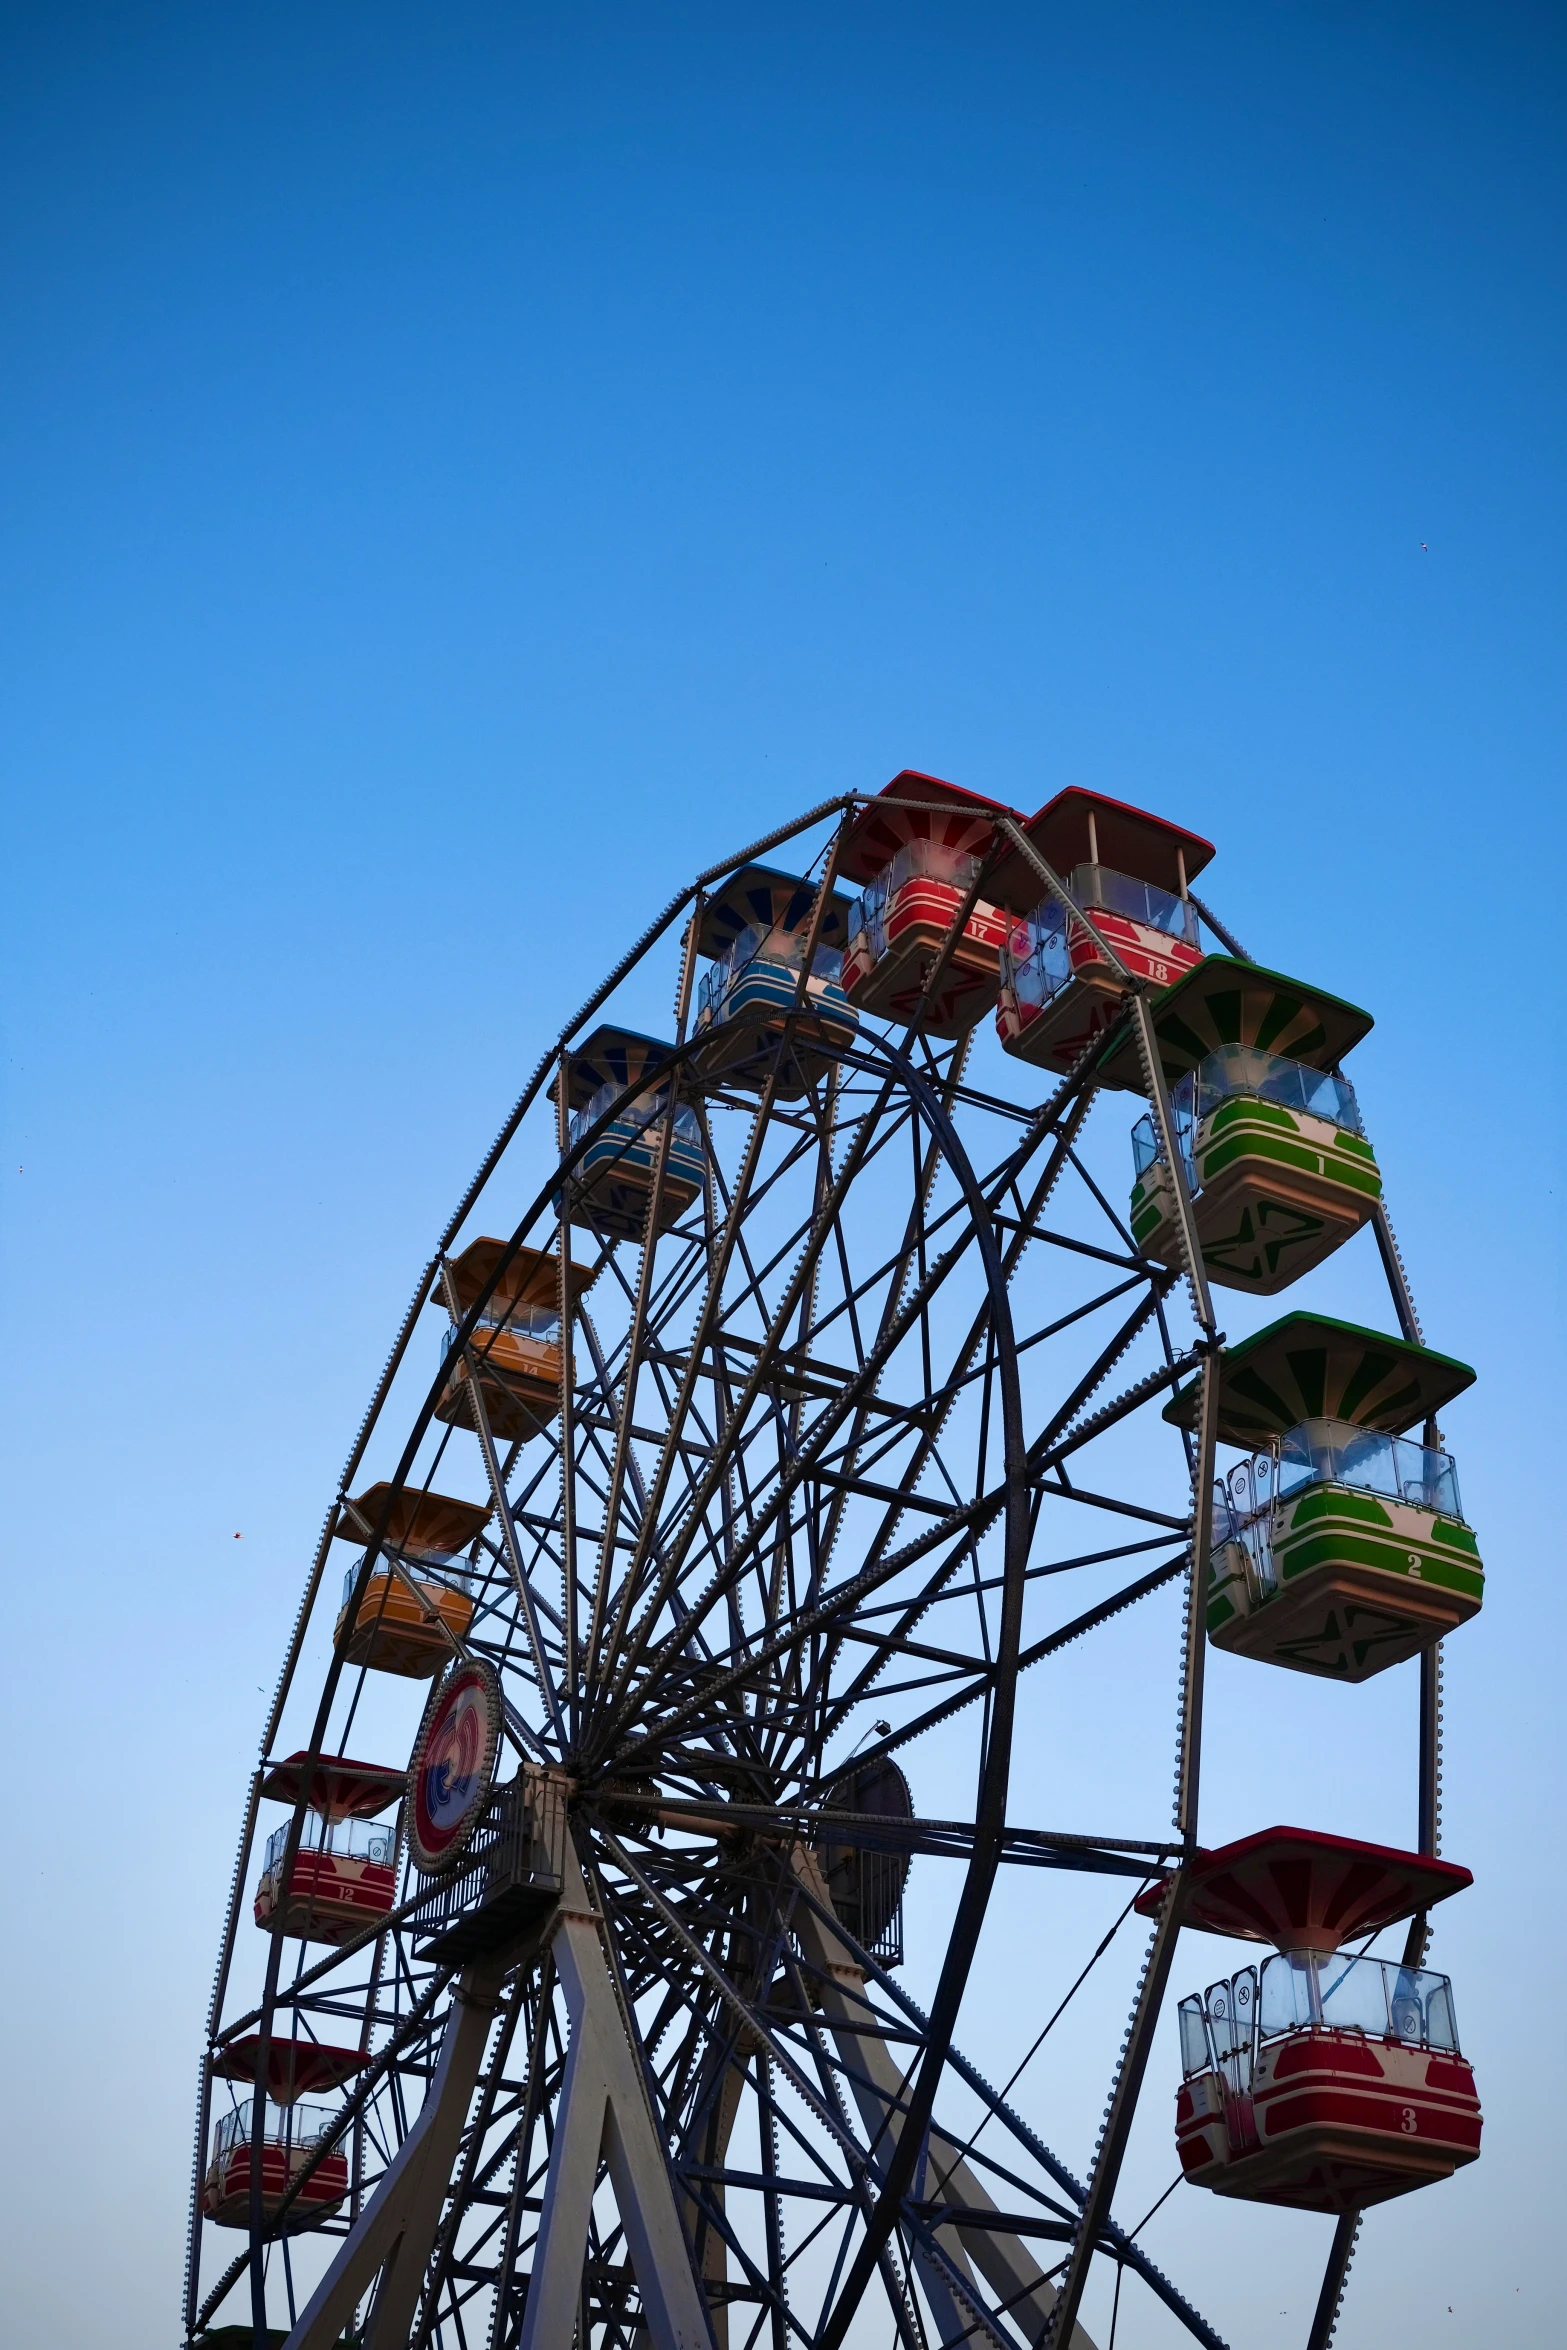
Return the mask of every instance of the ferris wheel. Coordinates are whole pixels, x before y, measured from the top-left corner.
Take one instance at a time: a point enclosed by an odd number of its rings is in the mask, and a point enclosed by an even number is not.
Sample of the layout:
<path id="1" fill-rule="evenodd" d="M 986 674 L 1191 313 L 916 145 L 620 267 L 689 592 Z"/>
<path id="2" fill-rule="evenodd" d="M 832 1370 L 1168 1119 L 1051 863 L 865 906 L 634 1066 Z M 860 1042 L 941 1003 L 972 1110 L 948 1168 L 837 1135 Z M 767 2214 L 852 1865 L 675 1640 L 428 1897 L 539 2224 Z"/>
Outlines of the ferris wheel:
<path id="1" fill-rule="evenodd" d="M 826 803 L 696 879 L 622 958 L 537 1067 L 426 1265 L 326 1517 L 245 1807 L 201 2070 L 184 2309 L 185 2340 L 387 2350 L 721 2350 L 1091 2342 L 1078 2313 L 1096 2260 L 1215 2350 L 1223 2337 L 1128 2228 L 1116 2194 L 1139 2100 L 1174 2098 L 1177 2174 L 1201 2189 L 1335 2216 L 1311 2350 L 1330 2341 L 1362 2210 L 1474 2159 L 1481 2118 L 1446 1979 L 1425 1967 L 1430 1906 L 1470 1881 L 1438 1852 L 1439 1642 L 1478 1610 L 1483 1573 L 1436 1417 L 1473 1375 L 1424 1343 L 1344 1058 L 1372 1024 L 1353 1004 L 1252 961 L 1193 890 L 1212 845 L 1156 816 L 1074 788 L 1032 816 L 913 771 L 879 792 Z M 1419 1659 L 1418 1848 L 1403 1852 L 1266 1820 L 1228 1847 L 1198 1842 L 1207 1645 L 1347 1684 Z M 1074 1672 L 1140 1610 L 1176 1764 L 1131 1819 L 1035 1819 L 1010 1766 L 1033 1679 Z M 1017 2069 L 1000 2089 L 963 2046 L 959 2012 L 1010 1877 L 1054 1950 L 1073 1878 L 1110 1902 L 1059 2003 L 1017 1979 Z M 1060 2151 L 1025 2067 L 1106 1946 L 1148 1932 L 1127 2029 L 1104 2046 L 1098 2143 Z M 1277 1295 L 1370 1225 L 1392 1299 L 1363 1327 L 1298 1308 L 1227 1345 L 1214 1289 Z M 1270 1955 L 1179 2001 L 1180 2080 L 1150 2073 L 1153 2033 L 1190 1931 L 1263 1944 Z M 1126 1192 L 1111 1193 L 1086 1147 L 1090 1113 L 1132 1125 Z M 1396 1961 L 1369 1943 L 1409 1919 Z"/>

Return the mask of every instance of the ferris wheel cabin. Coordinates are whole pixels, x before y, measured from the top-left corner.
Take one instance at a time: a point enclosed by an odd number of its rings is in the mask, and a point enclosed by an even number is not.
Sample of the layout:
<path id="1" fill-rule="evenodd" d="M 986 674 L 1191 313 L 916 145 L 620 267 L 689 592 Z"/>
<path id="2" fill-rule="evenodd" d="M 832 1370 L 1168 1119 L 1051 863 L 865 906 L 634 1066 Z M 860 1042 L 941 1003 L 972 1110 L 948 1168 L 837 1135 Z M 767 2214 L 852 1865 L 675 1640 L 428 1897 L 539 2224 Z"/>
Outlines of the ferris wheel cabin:
<path id="1" fill-rule="evenodd" d="M 711 964 L 699 987 L 695 1032 L 706 1041 L 697 1061 L 702 1077 L 758 1091 L 767 1079 L 772 1048 L 787 1034 L 791 1044 L 779 1067 L 776 1090 L 783 1099 L 799 1098 L 853 1039 L 859 1024 L 842 985 L 843 950 L 848 944 L 853 901 L 837 893 L 827 900 L 802 992 L 802 972 L 818 891 L 811 881 L 754 864 L 734 876 L 706 903 L 698 932 L 697 952 Z"/>
<path id="2" fill-rule="evenodd" d="M 562 1353 L 560 1341 L 560 1258 L 555 1254 L 482 1236 L 471 1243 L 450 1266 L 458 1310 L 466 1317 L 494 1278 L 494 1284 L 478 1317 L 470 1341 L 486 1416 L 493 1433 L 512 1443 L 534 1437 L 559 1412 Z M 468 1430 L 474 1427 L 472 1396 L 466 1365 L 454 1348 L 456 1324 L 443 1335 L 443 1351 L 452 1355 L 451 1367 L 434 1410 L 437 1419 Z M 569 1275 L 574 1297 L 590 1286 L 594 1269 L 571 1263 Z"/>
<path id="3" fill-rule="evenodd" d="M 1214 1644 L 1255 1659 L 1355 1683 L 1410 1657 L 1470 1620 L 1482 1605 L 1484 1576 L 1475 1535 L 1462 1516 L 1455 1463 L 1445 1449 L 1407 1435 L 1474 1382 L 1471 1368 L 1431 1349 L 1324 1317 L 1296 1312 L 1222 1353 L 1218 1439 L 1246 1454 L 1217 1484 L 1206 1625 Z M 1175 1396 L 1164 1415 L 1177 1425 L 1194 1426 L 1198 1393 L 1192 1387 Z"/>
<path id="4" fill-rule="evenodd" d="M 675 1048 L 668 1043 L 608 1024 L 595 1030 L 567 1062 L 568 1149 L 612 1112 L 577 1164 L 566 1186 L 567 1220 L 607 1239 L 643 1239 L 666 1125 L 671 1126 L 659 1195 L 658 1234 L 671 1229 L 702 1195 L 707 1181 L 707 1158 L 695 1113 L 689 1104 L 672 1103 L 673 1086 L 667 1071 L 661 1080 L 657 1072 Z"/>
<path id="5" fill-rule="evenodd" d="M 350 2188 L 347 2153 L 324 2145 L 338 2116 L 323 2106 L 267 2104 L 260 2153 L 261 2204 L 263 2216 L 276 2233 L 297 2234 L 317 2225 L 343 2204 Z M 202 2214 L 218 2225 L 246 2229 L 250 2223 L 250 2192 L 252 2172 L 252 2117 L 248 2103 L 221 2116 L 215 2125 L 201 2196 Z"/>
<path id="6" fill-rule="evenodd" d="M 1429 1970 L 1347 1952 L 1340 1945 L 1412 1916 L 1473 1882 L 1469 1871 L 1442 1860 L 1290 1828 L 1275 1828 L 1199 1856 L 1184 1923 L 1222 1935 L 1275 1944 L 1275 1955 L 1179 2003 L 1183 2079 L 1177 2098 L 1177 2146 L 1185 2179 L 1222 2195 L 1331 2213 L 1357 2210 L 1444 2178 L 1479 2155 L 1482 2117 L 1471 2068 L 1460 2050 L 1450 1980 Z M 1142 1914 L 1155 1914 L 1163 1895 L 1162 1882 L 1138 1897 Z"/>
<path id="7" fill-rule="evenodd" d="M 350 1628 L 349 1613 L 360 1567 L 348 1568 L 333 1638 L 349 1663 L 405 1677 L 427 1680 L 439 1671 L 468 1632 L 475 1612 L 466 1552 L 489 1518 L 489 1507 L 429 1492 L 402 1490 L 389 1500 L 393 1488 L 383 1481 L 344 1503 L 334 1530 L 336 1539 L 366 1547 L 386 1515 L 380 1555 Z"/>
<path id="8" fill-rule="evenodd" d="M 335 1946 L 350 1940 L 391 1911 L 395 1902 L 396 1831 L 376 1817 L 402 1795 L 405 1772 L 322 1755 L 310 1777 L 302 1835 L 291 1866 L 286 1862 L 290 1823 L 286 1822 L 268 1838 L 254 1900 L 254 1921 L 262 1930 Z M 298 1802 L 307 1756 L 302 1750 L 271 1768 L 261 1785 L 262 1796 L 293 1806 Z"/>
<path id="9" fill-rule="evenodd" d="M 1016 812 L 934 777 L 906 769 L 854 818 L 840 846 L 839 872 L 863 887 L 849 920 L 850 940 L 842 965 L 843 991 L 856 1010 L 911 1023 L 938 1037 L 955 1039 L 995 1006 L 1001 986 L 1001 954 L 1015 917 L 976 893 L 984 864 L 994 844 L 996 819 Z M 949 950 L 949 934 L 963 916 Z"/>
<path id="10" fill-rule="evenodd" d="M 997 1031 L 1007 1052 L 1061 1074 L 1116 1014 L 1123 1000 L 1123 985 L 1099 942 L 1109 947 L 1134 977 L 1163 988 L 1201 961 L 1197 914 L 1187 887 L 1215 853 L 1212 843 L 1151 814 L 1073 786 L 1052 798 L 1024 827 L 1026 837 L 1081 907 L 1087 925 L 1074 921 L 1018 850 L 1002 861 L 990 885 L 999 903 L 1033 908 L 1011 924 L 1002 952 Z"/>
<path id="11" fill-rule="evenodd" d="M 1152 1014 L 1180 1154 L 1185 1165 L 1205 1267 L 1212 1282 L 1271 1296 L 1335 1251 L 1373 1215 L 1381 1193 L 1380 1175 L 1352 1087 L 1338 1063 L 1373 1025 L 1370 1015 L 1334 996 L 1230 956 L 1210 955 L 1156 999 Z M 1129 1221 L 1140 1250 L 1160 1263 L 1179 1264 L 1174 1188 L 1150 1115 L 1133 1129 L 1134 1184 Z M 1103 1082 L 1144 1089 L 1135 1043 L 1125 1037 L 1107 1049 L 1098 1072 Z"/>
<path id="12" fill-rule="evenodd" d="M 262 2211 L 268 2222 L 288 2233 L 307 2228 L 339 2207 L 349 2191 L 347 2155 L 329 2147 L 312 2163 L 335 2118 L 324 2108 L 298 2102 L 343 2085 L 372 2061 L 367 2053 L 294 2038 L 271 2038 L 266 2049 L 266 2104 L 261 2157 Z M 219 2225 L 248 2228 L 251 2172 L 251 2109 L 248 2100 L 216 2121 L 202 2191 L 202 2212 Z M 248 2088 L 254 2085 L 261 2040 L 253 2033 L 220 2046 L 213 2059 L 213 2075 Z M 283 2200 L 292 2185 L 297 2191 L 286 2212 Z"/>

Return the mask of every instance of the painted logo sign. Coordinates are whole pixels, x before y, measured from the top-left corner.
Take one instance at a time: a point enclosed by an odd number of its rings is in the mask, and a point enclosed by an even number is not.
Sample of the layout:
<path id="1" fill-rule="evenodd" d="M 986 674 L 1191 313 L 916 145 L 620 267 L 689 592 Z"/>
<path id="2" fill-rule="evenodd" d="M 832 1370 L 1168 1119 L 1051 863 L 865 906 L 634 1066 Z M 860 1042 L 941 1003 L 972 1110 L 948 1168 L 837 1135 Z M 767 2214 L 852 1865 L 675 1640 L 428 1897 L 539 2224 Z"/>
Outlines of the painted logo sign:
<path id="1" fill-rule="evenodd" d="M 467 1845 L 487 1801 L 495 1763 L 502 1709 L 499 1685 L 492 1668 L 480 1659 L 456 1664 L 435 1691 L 410 1763 L 410 1847 L 417 1866 L 428 1875 L 449 1865 Z"/>

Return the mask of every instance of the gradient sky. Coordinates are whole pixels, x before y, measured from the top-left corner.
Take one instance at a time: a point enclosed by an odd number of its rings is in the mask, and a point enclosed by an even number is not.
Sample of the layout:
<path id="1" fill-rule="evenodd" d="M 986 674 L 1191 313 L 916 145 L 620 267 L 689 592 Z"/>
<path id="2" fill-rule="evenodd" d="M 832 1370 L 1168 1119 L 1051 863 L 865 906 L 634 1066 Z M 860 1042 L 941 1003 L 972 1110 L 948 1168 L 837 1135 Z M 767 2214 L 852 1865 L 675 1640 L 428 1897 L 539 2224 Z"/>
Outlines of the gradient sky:
<path id="1" fill-rule="evenodd" d="M 85 8 L 0 7 L 0 414 L 3 418 L 4 1264 L 8 1548 L 3 1700 L 8 2126 L 0 2143 L 0 2302 L 17 2343 L 147 2350 L 176 2340 L 193 2077 L 244 1783 L 303 1575 L 344 1454 L 428 1246 L 537 1055 L 639 928 L 690 873 L 811 802 L 917 764 L 1029 809 L 1072 780 L 1153 805 L 1218 842 L 1212 897 L 1256 954 L 1370 1005 L 1379 1023 L 1354 1066 L 1430 1339 L 1482 1373 L 1447 1425 L 1492 1580 L 1485 1615 L 1450 1646 L 1445 1850 L 1477 1873 L 1437 1934 L 1488 2112 L 1480 2165 L 1367 2221 L 1339 2350 L 1560 2342 L 1561 2036 L 1561 1046 L 1565 34 L 1551 7 L 1339 4 L 1021 6 Z M 1261 1669 L 1226 1680 L 1219 1828 L 1283 1815 L 1327 1825 L 1412 1721 L 1412 1687 L 1283 1705 Z M 1322 2225 L 1187 2196 L 1149 2241 L 1244 2350 L 1302 2343 Z M 1370 1253 L 1346 1251 L 1331 1298 L 1383 1319 Z M 1122 2350 L 1170 2340 L 1146 2299 L 1123 2313 Z M 1414 1838 L 1404 1778 L 1385 1831 Z"/>

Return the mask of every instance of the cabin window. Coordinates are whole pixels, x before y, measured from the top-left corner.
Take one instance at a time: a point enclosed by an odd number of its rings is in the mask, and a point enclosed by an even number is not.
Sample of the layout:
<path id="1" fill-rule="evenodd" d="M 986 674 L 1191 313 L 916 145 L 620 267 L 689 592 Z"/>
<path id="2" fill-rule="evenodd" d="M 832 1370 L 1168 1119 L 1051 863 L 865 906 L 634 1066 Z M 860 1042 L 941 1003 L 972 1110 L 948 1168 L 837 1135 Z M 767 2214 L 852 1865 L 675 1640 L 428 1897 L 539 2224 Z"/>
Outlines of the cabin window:
<path id="1" fill-rule="evenodd" d="M 426 1552 L 412 1554 L 420 1568 L 435 1566 L 441 1570 L 440 1588 L 455 1588 L 471 1593 L 474 1578 L 467 1557 L 454 1557 L 449 1554 Z M 345 1571 L 340 1606 L 347 1607 L 361 1570 L 358 1564 Z M 373 1603 L 374 1584 L 387 1578 L 388 1570 L 379 1566 L 373 1573 L 368 1595 Z"/>
<path id="2" fill-rule="evenodd" d="M 325 1822 L 313 1811 L 305 1816 L 299 1847 L 301 1852 L 322 1852 L 340 1858 L 359 1860 L 381 1867 L 392 1867 L 396 1842 L 395 1829 L 390 1824 L 348 1820 Z M 269 1837 L 263 1855 L 262 1876 L 272 1875 L 282 1864 L 289 1832 L 287 1822 Z"/>
<path id="3" fill-rule="evenodd" d="M 1247 2093 L 1256 2051 L 1271 2040 L 1304 2031 L 1326 2029 L 1454 2054 L 1460 2054 L 1450 1978 L 1430 1971 L 1359 1954 L 1296 1951 L 1271 1955 L 1257 1968 L 1248 1968 L 1180 2002 L 1179 2015 L 1183 2072 L 1187 2079 L 1205 2071 L 1223 2070 L 1232 2087 Z"/>
<path id="4" fill-rule="evenodd" d="M 1208 2040 L 1203 1999 L 1198 1995 L 1190 1995 L 1179 2003 L 1179 2021 L 1183 2074 L 1188 2078 L 1213 2068 L 1213 2059 Z"/>
<path id="5" fill-rule="evenodd" d="M 263 2142 L 300 2149 L 316 2146 L 329 2132 L 336 2116 L 325 2106 L 299 2103 L 283 2108 L 268 2101 L 264 2109 Z M 214 2164 L 225 2160 L 238 2150 L 248 2149 L 251 2138 L 252 2108 L 247 2104 L 219 2117 L 214 2130 L 211 2159 Z"/>
<path id="6" fill-rule="evenodd" d="M 540 1303 L 509 1303 L 493 1298 L 480 1315 L 472 1333 L 472 1341 L 482 1360 L 486 1341 L 500 1331 L 546 1344 L 559 1344 L 560 1318 L 557 1307 Z M 457 1338 L 457 1325 L 451 1325 L 442 1333 L 442 1360 L 452 1350 Z"/>
<path id="7" fill-rule="evenodd" d="M 885 917 L 889 902 L 911 879 L 930 879 L 965 894 L 973 885 L 981 869 L 982 858 L 925 838 L 906 842 L 884 869 L 869 884 L 852 912 L 849 925 L 851 936 L 866 933 L 873 955 L 878 958 L 886 951 Z"/>
<path id="8" fill-rule="evenodd" d="M 1306 1951 L 1275 1955 L 1263 1963 L 1259 1991 L 1259 2030 L 1262 2040 L 1310 2028 L 1361 2033 L 1365 2036 L 1459 2053 L 1450 1978 L 1390 1961 L 1343 1951 L 1333 1954 Z"/>
<path id="9" fill-rule="evenodd" d="M 1020 1002 L 1041 1007 L 1059 994 L 1072 977 L 1067 912 L 1053 897 L 1016 925 L 1002 951 L 1002 979 L 1011 985 Z"/>
<path id="10" fill-rule="evenodd" d="M 572 1116 L 568 1130 L 568 1142 L 575 1143 L 612 1108 L 625 1088 L 611 1080 L 599 1087 L 586 1105 Z M 669 1089 L 666 1085 L 638 1097 L 621 1110 L 616 1122 L 643 1130 L 664 1116 L 668 1111 Z M 687 1104 L 676 1108 L 674 1115 L 674 1135 L 700 1149 L 700 1133 L 694 1110 Z"/>
<path id="11" fill-rule="evenodd" d="M 1179 1079 L 1169 1093 L 1172 1118 L 1191 1189 L 1197 1189 L 1194 1150 L 1194 1131 L 1227 1100 L 1244 1097 L 1267 1101 L 1296 1112 L 1314 1116 L 1365 1139 L 1355 1091 L 1347 1079 L 1250 1046 L 1232 1044 L 1221 1047 Z M 1135 1175 L 1139 1178 L 1163 1156 L 1151 1113 L 1136 1122 L 1132 1136 Z"/>
<path id="12" fill-rule="evenodd" d="M 723 1018 L 724 997 L 746 968 L 754 962 L 779 965 L 798 973 L 803 963 L 806 932 L 775 925 L 767 929 L 749 924 L 710 966 L 699 987 L 699 1016 L 710 1022 Z M 830 985 L 839 983 L 843 954 L 837 949 L 819 945 L 811 964 L 811 980 Z"/>
<path id="13" fill-rule="evenodd" d="M 1239 1463 L 1214 1485 L 1214 1546 L 1237 1540 L 1253 1546 L 1253 1537 L 1265 1532 L 1276 1502 L 1292 1500 L 1313 1484 L 1347 1486 L 1464 1522 L 1454 1460 L 1446 1452 L 1345 1421 L 1320 1418 L 1302 1423 L 1281 1438 L 1277 1452 L 1261 1451 Z M 1271 1570 L 1258 1555 L 1264 1581 L 1271 1581 Z"/>
<path id="14" fill-rule="evenodd" d="M 1363 1138 L 1364 1130 L 1354 1089 L 1347 1079 L 1250 1046 L 1231 1044 L 1220 1047 L 1178 1082 L 1172 1093 L 1172 1107 L 1189 1122 L 1194 1114 L 1198 1125 L 1226 1100 L 1240 1095 L 1260 1099 L 1322 1119 Z"/>
<path id="15" fill-rule="evenodd" d="M 1040 1006 L 1050 1001 L 1071 979 L 1069 915 L 1060 901 L 1051 895 L 1015 926 L 1003 954 L 1003 974 L 1022 1002 Z M 1196 912 L 1190 901 L 1104 866 L 1080 865 L 1067 878 L 1067 885 L 1079 907 L 1116 912 L 1144 926 L 1197 947 L 1199 942 Z"/>
<path id="16" fill-rule="evenodd" d="M 1197 914 L 1190 901 L 1146 882 L 1101 865 L 1085 864 L 1077 866 L 1068 878 L 1068 885 L 1078 904 L 1118 913 L 1143 925 L 1195 945 L 1199 943 Z"/>
<path id="17" fill-rule="evenodd" d="M 1289 1499 L 1312 1483 L 1343 1485 L 1462 1520 L 1455 1464 L 1447 1453 L 1341 1420 L 1313 1419 L 1298 1425 L 1282 1439 L 1279 1452 L 1278 1487 L 1280 1499 Z"/>

